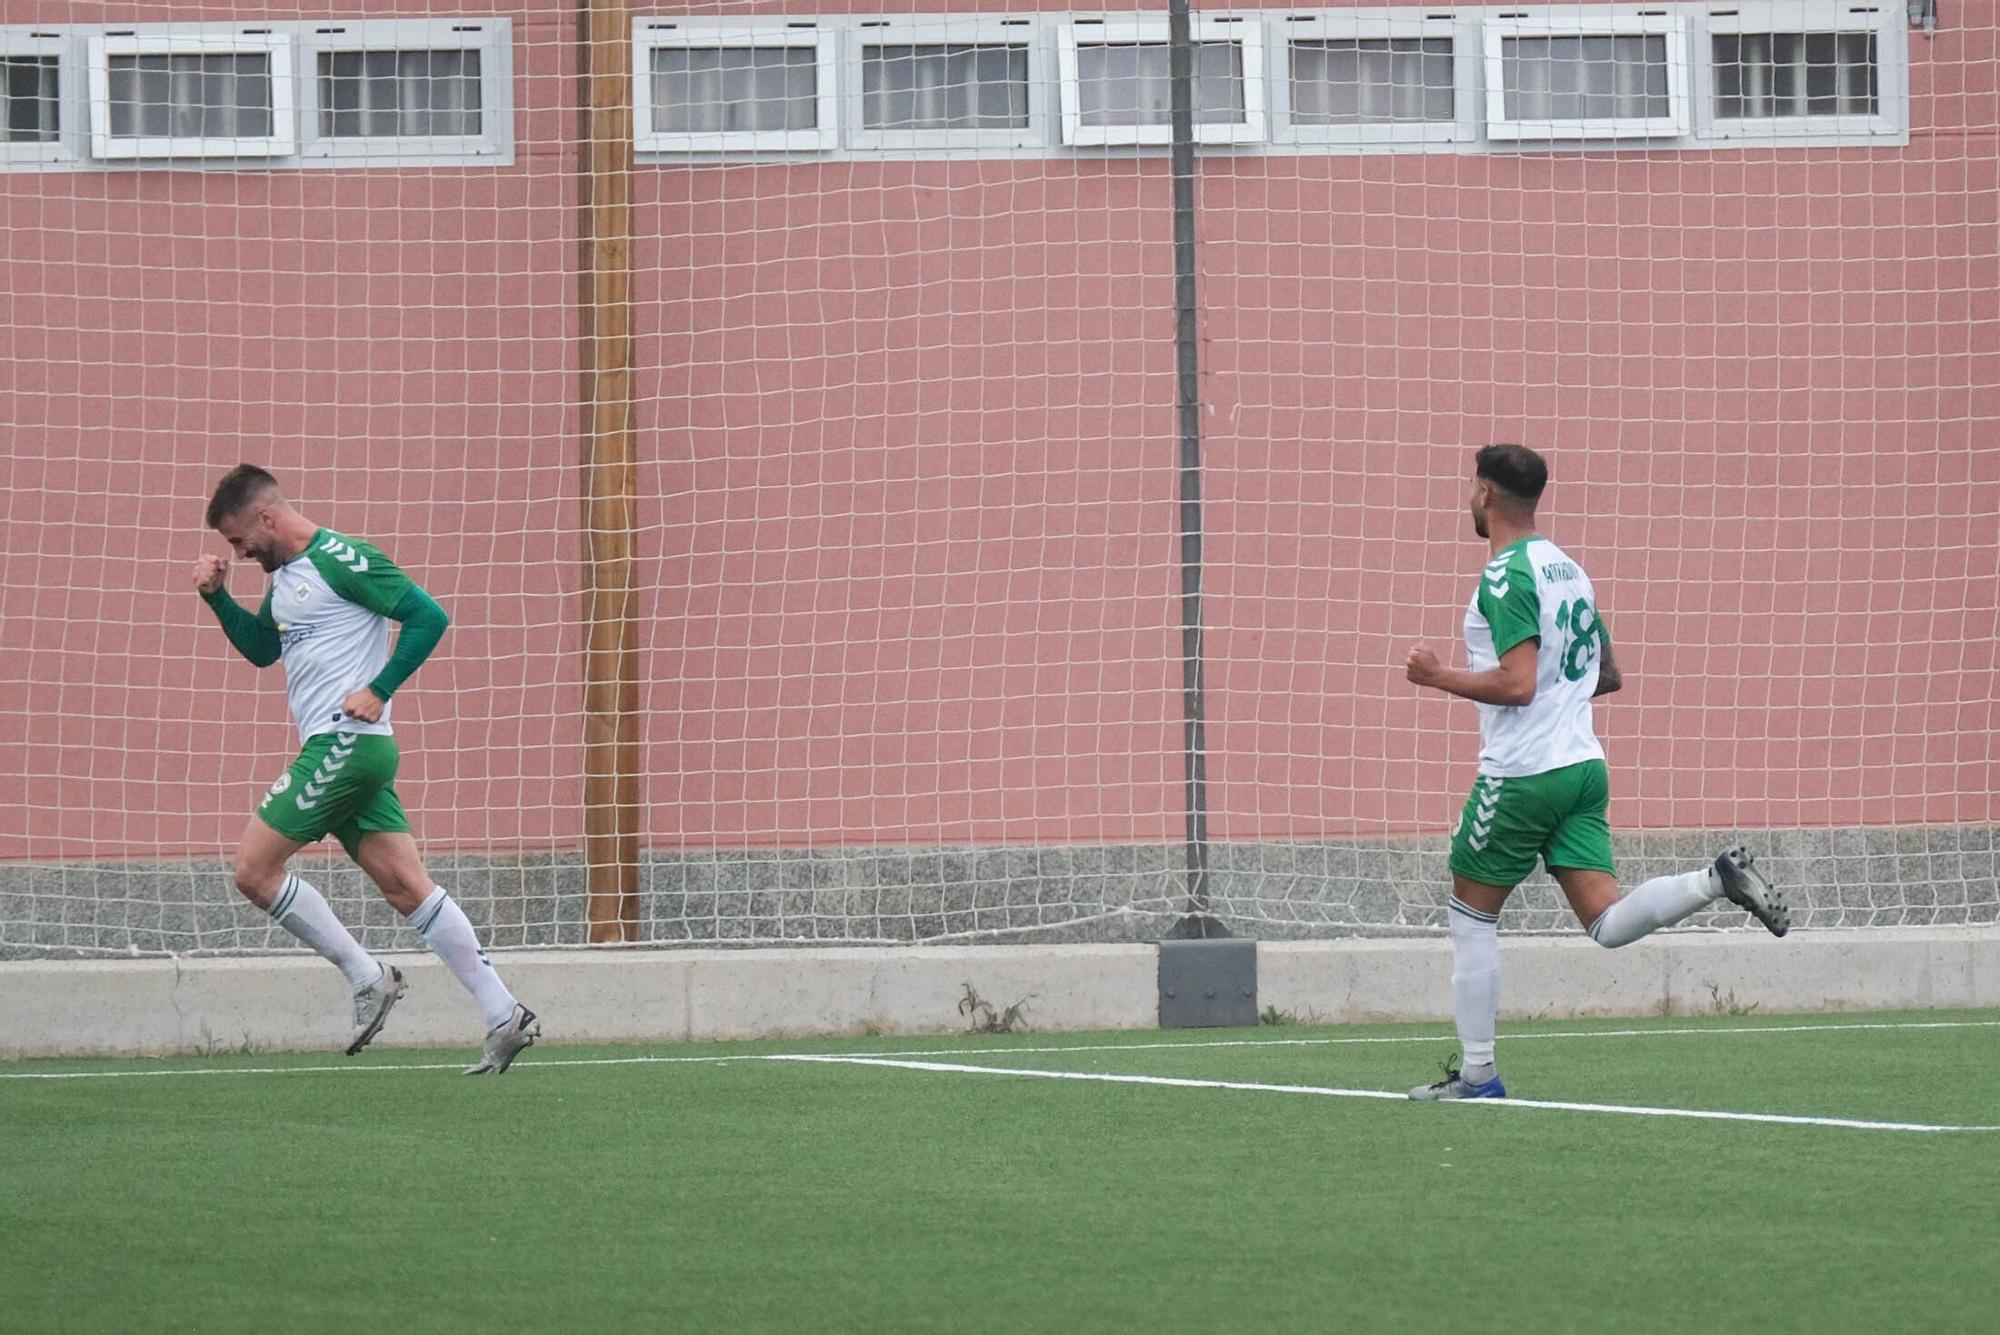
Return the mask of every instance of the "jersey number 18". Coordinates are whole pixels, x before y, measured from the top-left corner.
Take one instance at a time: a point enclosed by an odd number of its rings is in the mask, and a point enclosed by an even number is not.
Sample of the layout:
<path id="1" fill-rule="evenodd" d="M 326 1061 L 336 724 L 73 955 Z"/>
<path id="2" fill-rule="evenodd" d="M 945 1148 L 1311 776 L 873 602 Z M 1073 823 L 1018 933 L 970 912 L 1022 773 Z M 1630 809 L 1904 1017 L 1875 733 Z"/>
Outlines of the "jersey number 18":
<path id="1" fill-rule="evenodd" d="M 1561 667 L 1564 677 L 1571 682 L 1581 680 L 1590 664 L 1599 652 L 1601 626 L 1595 613 L 1587 599 L 1580 598 L 1560 604 L 1554 618 L 1555 626 L 1567 633 L 1561 659 Z"/>

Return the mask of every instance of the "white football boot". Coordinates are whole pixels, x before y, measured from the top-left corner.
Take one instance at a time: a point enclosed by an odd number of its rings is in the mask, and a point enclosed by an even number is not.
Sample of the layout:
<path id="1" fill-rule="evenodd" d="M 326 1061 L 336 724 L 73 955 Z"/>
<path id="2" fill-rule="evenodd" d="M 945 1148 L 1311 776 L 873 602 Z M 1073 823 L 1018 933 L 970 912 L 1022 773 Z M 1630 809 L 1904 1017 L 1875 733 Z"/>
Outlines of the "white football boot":
<path id="1" fill-rule="evenodd" d="M 464 1070 L 467 1075 L 503 1074 L 518 1054 L 535 1042 L 541 1031 L 538 1016 L 525 1006 L 517 1004 L 513 1014 L 508 1021 L 488 1032 L 484 1040 L 482 1061 Z"/>
<path id="2" fill-rule="evenodd" d="M 354 996 L 356 1032 L 345 1050 L 347 1056 L 357 1055 L 376 1037 L 394 1006 L 407 991 L 403 976 L 396 967 L 378 962 L 382 972 L 376 982 L 355 992 Z"/>

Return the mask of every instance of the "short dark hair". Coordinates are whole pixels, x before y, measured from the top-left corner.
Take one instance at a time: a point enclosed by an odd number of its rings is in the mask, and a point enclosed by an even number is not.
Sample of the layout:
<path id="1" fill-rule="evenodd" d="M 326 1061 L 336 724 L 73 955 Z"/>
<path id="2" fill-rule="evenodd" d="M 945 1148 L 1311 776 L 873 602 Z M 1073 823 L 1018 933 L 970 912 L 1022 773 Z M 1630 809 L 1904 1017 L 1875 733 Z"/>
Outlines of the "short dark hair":
<path id="1" fill-rule="evenodd" d="M 273 494 L 281 495 L 281 489 L 275 477 L 265 469 L 249 463 L 242 463 L 230 470 L 219 482 L 207 508 L 206 521 L 209 528 L 217 528 L 224 520 Z"/>
<path id="2" fill-rule="evenodd" d="M 1476 476 L 1493 484 L 1501 490 L 1531 506 L 1538 501 L 1546 487 L 1549 474 L 1547 464 L 1535 451 L 1518 444 L 1501 443 L 1484 446 L 1476 455 Z"/>

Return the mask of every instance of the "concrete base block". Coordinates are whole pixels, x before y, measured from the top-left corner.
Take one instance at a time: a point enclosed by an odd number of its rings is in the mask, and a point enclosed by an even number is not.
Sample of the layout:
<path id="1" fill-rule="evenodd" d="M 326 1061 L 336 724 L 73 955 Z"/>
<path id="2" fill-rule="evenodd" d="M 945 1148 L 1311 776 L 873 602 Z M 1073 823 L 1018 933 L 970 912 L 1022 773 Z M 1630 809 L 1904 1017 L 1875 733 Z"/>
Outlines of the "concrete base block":
<path id="1" fill-rule="evenodd" d="M 1161 1029 L 1195 1027 L 1240 1027 L 1257 1025 L 1257 942 L 1239 938 L 1205 939 L 1164 939 L 1158 946 L 1158 1022 Z"/>

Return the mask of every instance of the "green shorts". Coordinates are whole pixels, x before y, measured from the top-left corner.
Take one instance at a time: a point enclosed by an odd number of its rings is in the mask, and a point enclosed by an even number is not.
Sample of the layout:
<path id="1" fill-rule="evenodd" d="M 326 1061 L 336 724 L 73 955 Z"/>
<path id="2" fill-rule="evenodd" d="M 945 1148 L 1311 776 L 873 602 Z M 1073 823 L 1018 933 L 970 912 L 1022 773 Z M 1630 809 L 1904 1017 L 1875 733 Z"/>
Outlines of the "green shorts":
<path id="1" fill-rule="evenodd" d="M 337 837 L 350 856 L 354 856 L 362 834 L 373 831 L 408 832 L 411 828 L 393 785 L 400 758 L 393 736 L 336 731 L 313 736 L 298 757 L 268 790 L 256 813 L 273 830 L 301 844 L 314 844 L 330 833 Z"/>
<path id="2" fill-rule="evenodd" d="M 1512 889 L 1533 873 L 1538 856 L 1550 869 L 1562 867 L 1615 873 L 1608 821 L 1608 773 L 1603 760 L 1590 760 L 1539 774 L 1506 778 L 1482 776 L 1477 780 L 1453 834 L 1449 864 L 1453 872 L 1478 883 Z"/>

